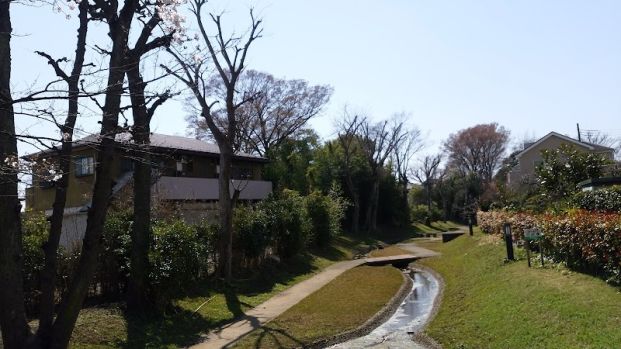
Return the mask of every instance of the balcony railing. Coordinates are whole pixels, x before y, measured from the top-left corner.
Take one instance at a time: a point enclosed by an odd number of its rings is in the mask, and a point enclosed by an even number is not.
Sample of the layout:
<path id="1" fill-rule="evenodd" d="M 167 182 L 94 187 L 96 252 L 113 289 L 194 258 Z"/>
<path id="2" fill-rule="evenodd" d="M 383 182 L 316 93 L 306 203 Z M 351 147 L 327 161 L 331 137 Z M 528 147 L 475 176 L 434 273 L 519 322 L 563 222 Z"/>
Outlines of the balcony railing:
<path id="1" fill-rule="evenodd" d="M 154 185 L 153 190 L 155 195 L 164 200 L 218 200 L 219 196 L 219 187 L 217 178 L 168 177 L 163 175 Z M 230 186 L 231 195 L 235 189 L 241 190 L 239 199 L 244 200 L 258 200 L 265 199 L 272 191 L 272 182 L 267 181 L 247 180 L 232 180 Z"/>

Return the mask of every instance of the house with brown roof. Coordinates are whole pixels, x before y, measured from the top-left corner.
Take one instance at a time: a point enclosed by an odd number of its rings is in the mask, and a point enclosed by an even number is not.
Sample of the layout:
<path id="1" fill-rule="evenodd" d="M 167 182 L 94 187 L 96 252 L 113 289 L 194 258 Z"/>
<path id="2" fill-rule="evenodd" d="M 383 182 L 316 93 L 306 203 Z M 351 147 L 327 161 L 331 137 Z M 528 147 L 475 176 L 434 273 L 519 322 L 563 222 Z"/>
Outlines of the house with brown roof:
<path id="1" fill-rule="evenodd" d="M 556 149 L 563 144 L 573 145 L 576 149 L 589 153 L 600 154 L 613 161 L 615 150 L 611 148 L 578 140 L 572 138 L 555 132 L 551 132 L 535 142 L 525 144 L 524 149 L 515 156 L 514 164 L 507 174 L 506 181 L 507 186 L 513 190 L 517 190 L 535 183 L 535 169 L 542 161 L 542 151 L 550 149 Z"/>
<path id="2" fill-rule="evenodd" d="M 174 204 L 186 221 L 195 222 L 205 218 L 214 218 L 217 212 L 219 165 L 219 150 L 217 145 L 190 138 L 153 133 L 149 149 L 153 171 L 152 195 L 156 201 Z M 92 189 L 96 177 L 97 150 L 99 143 L 99 135 L 91 135 L 74 142 L 72 154 L 73 165 L 70 172 L 64 223 L 61 242 L 65 247 L 81 240 L 86 226 L 86 212 L 91 201 Z M 238 152 L 233 158 L 232 187 L 240 190 L 239 200 L 255 201 L 265 199 L 272 192 L 272 182 L 262 180 L 262 170 L 268 159 L 254 155 Z M 48 164 L 56 162 L 54 149 L 23 156 L 33 163 L 32 183 L 26 190 L 26 210 L 44 212 L 50 216 L 55 194 L 55 183 L 49 176 L 39 173 L 48 171 L 47 167 L 37 165 L 44 161 Z M 117 145 L 114 156 L 114 172 L 116 178 L 113 192 L 113 196 L 129 195 L 133 173 L 132 146 L 131 136 L 126 132 L 116 136 Z"/>

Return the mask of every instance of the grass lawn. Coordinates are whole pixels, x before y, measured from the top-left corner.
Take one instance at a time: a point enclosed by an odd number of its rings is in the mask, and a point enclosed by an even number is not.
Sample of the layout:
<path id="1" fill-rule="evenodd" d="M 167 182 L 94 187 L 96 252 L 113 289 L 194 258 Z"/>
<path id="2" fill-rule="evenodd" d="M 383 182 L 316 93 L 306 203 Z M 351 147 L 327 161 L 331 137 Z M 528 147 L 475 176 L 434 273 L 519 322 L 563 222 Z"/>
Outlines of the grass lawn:
<path id="1" fill-rule="evenodd" d="M 459 229 L 459 225 L 453 222 L 449 221 L 444 222 L 444 221 L 431 222 L 431 226 L 428 226 L 423 223 L 419 222 L 414 222 L 413 225 L 416 230 L 423 234 L 435 234 Z"/>
<path id="2" fill-rule="evenodd" d="M 597 278 L 552 266 L 548 268 L 528 268 L 525 260 L 504 264 L 506 252 L 503 244 L 496 238 L 478 233 L 473 237 L 463 236 L 449 243 L 434 242 L 420 245 L 441 252 L 442 256 L 423 260 L 419 262 L 439 272 L 447 283 L 439 313 L 426 330 L 427 334 L 438 341 L 446 348 L 619 348 L 621 344 L 621 294 L 618 288 L 612 287 Z"/>
<path id="3" fill-rule="evenodd" d="M 402 285 L 403 279 L 398 269 L 389 266 L 379 267 L 361 266 L 347 271 L 319 290 L 312 294 L 265 326 L 252 332 L 235 345 L 234 348 L 292 348 L 302 346 L 316 340 L 337 334 L 357 327 L 377 313 L 397 292 Z"/>
<path id="4" fill-rule="evenodd" d="M 119 306 L 115 304 L 82 310 L 72 337 L 71 348 L 176 348 L 190 344 L 198 340 L 201 333 L 231 321 L 243 315 L 244 311 L 256 306 L 289 287 L 308 278 L 336 261 L 352 259 L 355 254 L 374 244 L 374 240 L 354 238 L 340 235 L 329 248 L 314 251 L 310 254 L 265 269 L 248 279 L 236 281 L 232 287 L 226 287 L 213 284 L 207 284 L 188 295 L 184 295 L 175 300 L 165 314 L 157 313 L 141 318 L 128 318 Z"/>
<path id="5" fill-rule="evenodd" d="M 411 254 L 411 252 L 407 251 L 396 246 L 389 246 L 382 249 L 377 249 L 370 252 L 369 255 L 371 257 L 383 257 L 400 255 L 405 254 Z"/>

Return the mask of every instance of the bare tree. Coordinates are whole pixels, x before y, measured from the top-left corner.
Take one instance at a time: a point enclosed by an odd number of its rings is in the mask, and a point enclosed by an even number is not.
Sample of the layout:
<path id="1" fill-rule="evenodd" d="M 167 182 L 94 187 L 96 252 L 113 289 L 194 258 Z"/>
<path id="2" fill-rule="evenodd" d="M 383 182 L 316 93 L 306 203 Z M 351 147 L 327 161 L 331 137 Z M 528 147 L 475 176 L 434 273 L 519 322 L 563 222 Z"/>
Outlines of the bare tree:
<path id="1" fill-rule="evenodd" d="M 71 155 L 73 144 L 74 129 L 78 115 L 79 107 L 80 81 L 84 64 L 84 59 L 86 51 L 86 40 L 88 28 L 88 1 L 82 1 L 78 6 L 79 25 L 78 30 L 75 55 L 71 72 L 67 73 L 61 68 L 60 63 L 67 60 L 66 58 L 54 59 L 48 54 L 41 52 L 37 52 L 40 56 L 44 57 L 53 68 L 56 74 L 67 86 L 68 104 L 67 115 L 62 125 L 58 125 L 61 136 L 61 144 L 57 154 L 61 178 L 55 184 L 55 196 L 50 219 L 50 229 L 47 241 L 44 245 L 45 264 L 40 276 L 41 282 L 39 324 L 37 335 L 41 342 L 46 342 L 50 339 L 54 317 L 55 301 L 55 285 L 57 269 L 57 257 L 63 222 L 71 164 L 72 164 Z"/>
<path id="2" fill-rule="evenodd" d="M 107 52 L 109 58 L 105 100 L 102 109 L 102 117 L 98 148 L 96 174 L 91 203 L 88 210 L 85 234 L 82 245 L 82 250 L 78 264 L 67 292 L 62 300 L 54 323 L 50 341 L 44 344 L 50 348 L 66 348 L 68 343 L 84 299 L 96 270 L 98 257 L 101 247 L 101 238 L 105 219 L 110 201 L 114 177 L 113 168 L 116 135 L 119 131 L 118 120 L 121 109 L 121 98 L 124 91 L 124 85 L 126 56 L 128 49 L 128 40 L 133 20 L 141 5 L 138 0 L 126 0 L 121 4 L 115 1 L 94 0 L 89 7 L 89 12 L 92 18 L 107 24 L 112 45 L 111 51 Z"/>
<path id="3" fill-rule="evenodd" d="M 615 150 L 615 154 L 619 152 L 621 148 L 621 140 L 610 135 L 604 132 L 593 130 L 588 130 L 583 133 L 584 140 L 589 143 L 611 148 Z"/>
<path id="4" fill-rule="evenodd" d="M 377 216 L 379 200 L 379 187 L 380 181 L 384 173 L 384 168 L 386 161 L 400 145 L 407 139 L 408 134 L 403 121 L 396 119 L 382 121 L 378 123 L 372 124 L 366 119 L 362 120 L 359 129 L 361 148 L 367 160 L 371 173 L 371 177 L 372 187 L 371 188 L 365 223 L 366 229 L 371 231 L 377 229 Z"/>
<path id="5" fill-rule="evenodd" d="M 343 153 L 343 165 L 345 179 L 348 191 L 352 199 L 352 232 L 357 235 L 360 230 L 359 226 L 360 222 L 360 212 L 361 206 L 359 188 L 354 182 L 353 174 L 354 170 L 354 159 L 356 154 L 360 152 L 360 145 L 358 135 L 361 117 L 357 115 L 351 115 L 345 110 L 344 118 L 339 125 L 338 141 Z"/>
<path id="6" fill-rule="evenodd" d="M 419 166 L 414 172 L 414 177 L 425 187 L 427 207 L 428 209 L 428 219 L 426 224 L 430 225 L 430 218 L 432 210 L 432 192 L 433 186 L 437 176 L 438 169 L 442 159 L 442 154 L 437 154 L 435 155 L 428 155 L 424 157 L 421 161 Z"/>
<path id="7" fill-rule="evenodd" d="M 444 146 L 448 154 L 449 160 L 466 175 L 473 174 L 479 177 L 483 182 L 488 183 L 492 180 L 494 173 L 498 168 L 501 162 L 506 149 L 509 136 L 509 131 L 495 123 L 478 125 L 465 129 L 461 130 L 455 134 L 450 135 Z"/>
<path id="8" fill-rule="evenodd" d="M 228 280 L 232 279 L 232 214 L 234 205 L 239 194 L 239 188 L 234 188 L 232 197 L 230 192 L 231 182 L 232 161 L 235 151 L 236 141 L 239 137 L 238 121 L 239 121 L 238 111 L 256 96 L 249 94 L 240 94 L 237 89 L 240 77 L 245 68 L 247 55 L 250 47 L 255 40 L 261 37 L 262 29 L 262 21 L 254 16 L 253 11 L 250 11 L 251 25 L 246 35 L 238 36 L 234 35 L 228 36 L 224 33 L 222 25 L 222 16 L 210 13 L 209 17 L 215 26 L 215 34 L 211 34 L 203 21 L 203 9 L 208 0 L 191 0 L 191 11 L 198 27 L 202 43 L 207 46 L 209 57 L 214 65 L 224 88 L 224 98 L 220 99 L 212 93 L 209 77 L 206 77 L 204 58 L 200 57 L 187 57 L 169 50 L 179 64 L 179 70 L 174 70 L 164 65 L 164 69 L 184 83 L 191 91 L 194 96 L 200 111 L 220 150 L 219 199 L 219 216 L 221 233 L 219 251 L 219 274 Z M 219 127 L 218 120 L 218 115 L 226 115 L 226 123 L 224 128 Z M 216 108 L 220 102 L 221 109 Z"/>
<path id="9" fill-rule="evenodd" d="M 145 24 L 133 48 L 127 51 L 124 64 L 129 85 L 130 98 L 132 107 L 133 125 L 131 132 L 133 141 L 132 153 L 134 166 L 133 177 L 133 210 L 132 241 L 130 257 L 131 263 L 127 300 L 129 310 L 135 312 L 145 310 L 149 302 L 147 293 L 149 260 L 148 262 L 149 243 L 151 239 L 151 185 L 152 179 L 150 149 L 150 126 L 151 120 L 157 108 L 170 98 L 170 92 L 166 91 L 161 94 L 156 94 L 150 98 L 144 94 L 147 86 L 140 70 L 140 64 L 143 57 L 150 52 L 160 48 L 169 46 L 173 38 L 173 32 L 151 39 L 154 30 L 163 21 L 157 9 Z M 153 101 L 149 106 L 149 100 Z"/>
<path id="10" fill-rule="evenodd" d="M 265 157 L 270 149 L 278 146 L 301 130 L 309 120 L 319 114 L 328 102 L 332 93 L 332 88 L 328 86 L 316 85 L 312 86 L 303 80 L 289 80 L 276 78 L 270 74 L 251 70 L 247 70 L 240 77 L 238 91 L 245 91 L 246 94 L 256 96 L 253 100 L 239 108 L 238 123 L 240 142 L 240 148 L 248 152 L 252 152 Z M 192 119 L 192 126 L 208 130 L 207 124 L 201 119 Z M 220 123 L 226 126 L 226 118 Z M 225 89 L 219 88 L 216 90 L 225 92 Z M 209 137 L 211 133 L 201 132 Z"/>

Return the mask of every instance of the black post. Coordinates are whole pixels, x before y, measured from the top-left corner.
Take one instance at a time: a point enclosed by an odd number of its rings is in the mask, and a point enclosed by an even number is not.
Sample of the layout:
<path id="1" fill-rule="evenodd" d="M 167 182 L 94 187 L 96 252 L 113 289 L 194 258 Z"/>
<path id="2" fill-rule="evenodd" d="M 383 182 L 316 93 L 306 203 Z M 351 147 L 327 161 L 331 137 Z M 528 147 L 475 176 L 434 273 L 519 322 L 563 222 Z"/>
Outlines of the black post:
<path id="1" fill-rule="evenodd" d="M 530 244 L 529 240 L 525 240 L 525 246 L 527 255 L 528 265 L 529 269 L 531 267 Z"/>
<path id="2" fill-rule="evenodd" d="M 543 246 L 542 239 L 540 239 L 539 242 L 539 246 L 541 261 L 541 266 L 544 267 L 544 263 Z"/>
<path id="3" fill-rule="evenodd" d="M 506 246 L 507 252 L 507 259 L 511 261 L 515 261 L 513 247 L 513 242 L 511 230 L 511 227 L 509 223 L 505 223 L 503 227 Z"/>
<path id="4" fill-rule="evenodd" d="M 469 231 L 469 235 L 472 236 L 473 236 L 473 225 L 472 218 L 470 215 L 468 219 Z"/>

